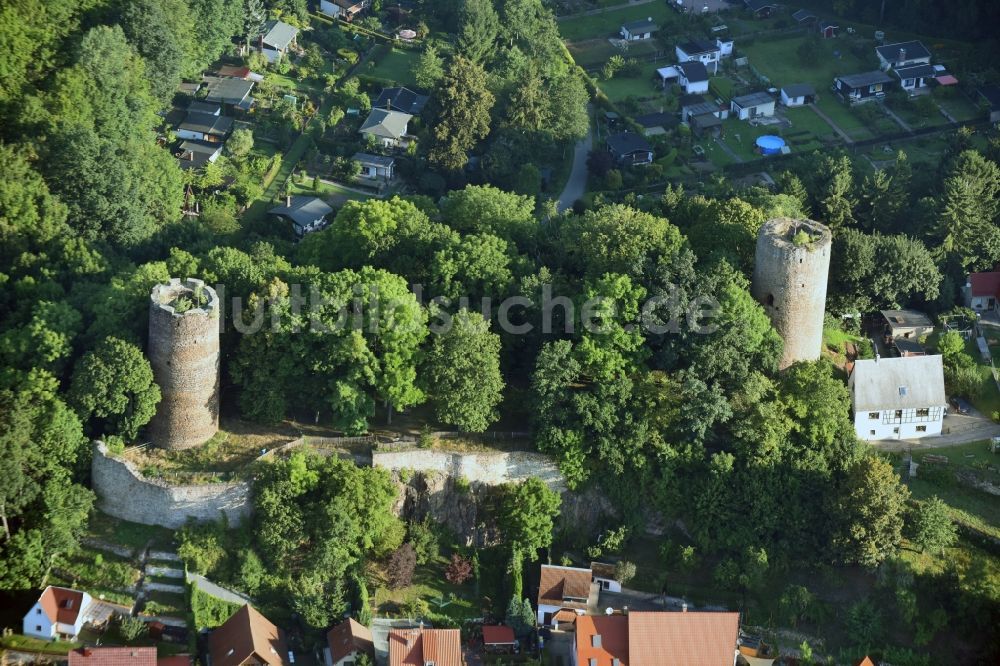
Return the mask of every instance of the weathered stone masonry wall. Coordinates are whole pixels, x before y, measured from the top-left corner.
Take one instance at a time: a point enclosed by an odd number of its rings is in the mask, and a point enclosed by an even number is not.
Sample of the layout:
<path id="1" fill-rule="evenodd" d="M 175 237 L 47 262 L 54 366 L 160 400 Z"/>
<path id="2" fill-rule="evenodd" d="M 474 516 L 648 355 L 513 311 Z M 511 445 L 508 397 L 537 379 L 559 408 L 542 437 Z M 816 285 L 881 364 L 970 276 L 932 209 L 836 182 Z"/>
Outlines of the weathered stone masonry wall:
<path id="1" fill-rule="evenodd" d="M 505 452 L 461 453 L 424 449 L 414 449 L 401 451 L 374 451 L 372 455 L 372 466 L 398 471 L 405 469 L 422 472 L 439 472 L 456 479 L 463 477 L 470 482 L 494 485 L 523 480 L 532 477 L 538 477 L 552 489 L 561 491 L 565 489 L 564 480 L 554 460 L 543 454 L 531 452 Z"/>
<path id="2" fill-rule="evenodd" d="M 121 519 L 144 524 L 159 525 L 175 529 L 183 526 L 189 516 L 201 521 L 214 520 L 225 514 L 230 524 L 238 524 L 251 514 L 251 488 L 247 482 L 218 483 L 197 485 L 171 485 L 157 479 L 146 479 L 133 464 L 111 456 L 102 442 L 95 442 L 92 466 L 92 485 L 98 497 L 98 507 L 107 514 Z"/>

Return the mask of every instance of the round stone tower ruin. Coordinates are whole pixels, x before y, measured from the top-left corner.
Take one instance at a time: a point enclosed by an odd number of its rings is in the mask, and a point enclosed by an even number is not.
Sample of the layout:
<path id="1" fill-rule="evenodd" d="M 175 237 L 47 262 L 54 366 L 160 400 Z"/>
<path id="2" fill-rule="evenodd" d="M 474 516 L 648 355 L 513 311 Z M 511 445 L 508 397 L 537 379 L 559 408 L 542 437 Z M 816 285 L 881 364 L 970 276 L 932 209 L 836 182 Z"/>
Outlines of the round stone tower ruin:
<path id="1" fill-rule="evenodd" d="M 752 295 L 764 308 L 777 331 L 784 341 L 784 348 L 779 366 L 782 370 L 797 361 L 818 359 L 821 353 L 825 304 L 831 252 L 831 233 L 827 227 L 815 221 L 803 219 L 777 218 L 764 223 L 758 235 L 752 284 Z"/>
<path id="2" fill-rule="evenodd" d="M 156 382 L 161 389 L 162 399 L 149 426 L 150 438 L 153 445 L 168 449 L 186 449 L 204 443 L 218 431 L 220 338 L 219 333 L 219 305 L 217 293 L 201 280 L 172 278 L 169 283 L 156 285 L 151 292 L 150 301 L 148 354 Z"/>

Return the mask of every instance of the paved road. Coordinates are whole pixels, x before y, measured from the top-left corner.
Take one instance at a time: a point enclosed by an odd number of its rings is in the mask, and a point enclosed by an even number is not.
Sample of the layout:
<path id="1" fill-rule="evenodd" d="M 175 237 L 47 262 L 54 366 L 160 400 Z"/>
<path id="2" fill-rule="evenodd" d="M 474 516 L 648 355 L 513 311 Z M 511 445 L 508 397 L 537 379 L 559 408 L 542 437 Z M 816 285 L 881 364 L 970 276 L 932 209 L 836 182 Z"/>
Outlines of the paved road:
<path id="1" fill-rule="evenodd" d="M 593 127 L 591 123 L 586 136 L 576 144 L 574 151 L 574 159 L 572 169 L 568 180 L 559 198 L 557 210 L 561 212 L 572 207 L 573 203 L 585 195 L 588 175 L 587 166 L 587 156 L 593 145 Z M 592 114 L 592 107 L 588 107 L 588 119 Z"/>
<path id="2" fill-rule="evenodd" d="M 1000 424 L 995 423 L 989 418 L 973 410 L 969 415 L 950 414 L 944 418 L 944 434 L 915 440 L 881 440 L 872 443 L 878 450 L 896 452 L 911 449 L 915 450 L 962 445 L 972 442 L 989 439 L 995 436 L 1000 436 Z"/>
<path id="3" fill-rule="evenodd" d="M 807 105 L 836 132 L 846 143 L 851 144 L 853 143 L 853 139 L 843 130 L 837 125 L 834 122 L 829 116 L 822 111 L 814 104 Z"/>

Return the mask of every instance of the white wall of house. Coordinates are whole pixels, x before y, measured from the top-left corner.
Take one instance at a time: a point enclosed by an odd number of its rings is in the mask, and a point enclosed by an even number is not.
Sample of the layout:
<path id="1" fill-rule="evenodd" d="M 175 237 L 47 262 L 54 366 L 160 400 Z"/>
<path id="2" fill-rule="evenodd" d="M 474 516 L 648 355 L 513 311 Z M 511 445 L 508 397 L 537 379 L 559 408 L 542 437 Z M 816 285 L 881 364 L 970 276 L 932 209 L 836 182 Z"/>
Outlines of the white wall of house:
<path id="1" fill-rule="evenodd" d="M 539 604 L 537 612 L 537 621 L 539 625 L 544 625 L 546 622 L 545 614 L 551 614 L 548 622 L 551 626 L 551 615 L 553 615 L 560 610 L 561 606 Z"/>
<path id="2" fill-rule="evenodd" d="M 651 32 L 645 32 L 633 33 L 624 27 L 620 28 L 620 34 L 623 39 L 630 41 L 646 40 L 651 38 Z"/>
<path id="3" fill-rule="evenodd" d="M 732 55 L 734 44 L 734 40 L 723 40 L 716 38 L 716 44 L 720 51 L 720 57 L 728 57 Z"/>
<path id="4" fill-rule="evenodd" d="M 183 129 L 178 129 L 174 132 L 179 139 L 190 140 L 196 140 L 200 141 L 205 140 L 205 134 L 201 132 Z"/>
<path id="5" fill-rule="evenodd" d="M 55 626 L 49 620 L 41 606 L 37 601 L 24 617 L 22 634 L 29 636 L 45 639 L 50 639 L 55 636 Z"/>
<path id="6" fill-rule="evenodd" d="M 971 296 L 967 299 L 968 307 L 981 311 L 994 310 L 997 306 L 997 300 L 995 296 Z"/>
<path id="7" fill-rule="evenodd" d="M 680 79 L 680 83 L 684 86 L 686 94 L 696 94 L 707 93 L 709 89 L 709 82 L 707 81 L 691 82 L 682 76 Z"/>
<path id="8" fill-rule="evenodd" d="M 679 46 L 675 46 L 675 54 L 679 62 L 684 62 L 699 61 L 703 63 L 711 74 L 717 73 L 720 54 L 719 51 L 694 55 L 690 55 L 683 51 Z M 730 53 L 732 43 L 730 41 Z"/>
<path id="9" fill-rule="evenodd" d="M 783 88 L 781 91 L 781 98 L 782 104 L 788 107 L 792 107 L 803 106 L 805 103 L 805 97 L 803 96 L 789 97 Z"/>
<path id="10" fill-rule="evenodd" d="M 354 651 L 340 659 L 339 661 L 333 662 L 329 647 L 324 647 L 324 662 L 325 666 L 356 666 L 358 659 L 358 652 Z"/>
<path id="11" fill-rule="evenodd" d="M 621 592 L 621 583 L 613 579 L 604 578 L 595 576 L 594 579 L 600 586 L 601 591 L 605 591 L 615 593 Z"/>
<path id="12" fill-rule="evenodd" d="M 926 414 L 921 410 L 891 410 L 856 412 L 854 416 L 855 429 L 859 439 L 868 440 L 914 439 L 942 434 L 944 406 L 926 407 Z"/>
<path id="13" fill-rule="evenodd" d="M 775 105 L 773 101 L 769 103 L 755 106 L 745 107 L 740 107 L 732 102 L 732 112 L 735 113 L 740 120 L 746 120 L 755 117 L 766 117 L 775 115 Z"/>

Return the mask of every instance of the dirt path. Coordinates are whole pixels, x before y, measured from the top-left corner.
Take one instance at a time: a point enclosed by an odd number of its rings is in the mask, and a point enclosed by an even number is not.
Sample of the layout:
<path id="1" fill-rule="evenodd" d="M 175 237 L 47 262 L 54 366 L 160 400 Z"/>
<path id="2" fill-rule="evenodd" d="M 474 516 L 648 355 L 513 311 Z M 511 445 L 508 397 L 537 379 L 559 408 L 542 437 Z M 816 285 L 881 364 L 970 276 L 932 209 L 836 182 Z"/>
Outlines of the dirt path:
<path id="1" fill-rule="evenodd" d="M 588 175 L 587 168 L 587 157 L 593 146 L 593 123 L 592 120 L 586 136 L 577 143 L 574 149 L 574 156 L 572 169 L 566 184 L 558 199 L 557 210 L 561 212 L 572 207 L 573 203 L 585 195 Z M 592 113 L 592 108 L 588 106 L 588 119 Z"/>
<path id="2" fill-rule="evenodd" d="M 852 138 L 843 130 L 827 115 L 814 104 L 807 105 L 822 119 L 848 144 L 853 144 L 854 142 Z"/>
<path id="3" fill-rule="evenodd" d="M 715 137 L 714 140 L 717 145 L 730 157 L 737 163 L 743 163 L 745 160 L 731 148 L 719 137 Z"/>
<path id="4" fill-rule="evenodd" d="M 907 132 L 912 133 L 912 129 L 905 121 L 889 108 L 889 106 L 885 104 L 882 104 L 881 107 L 887 115 L 895 121 L 903 130 Z"/>

